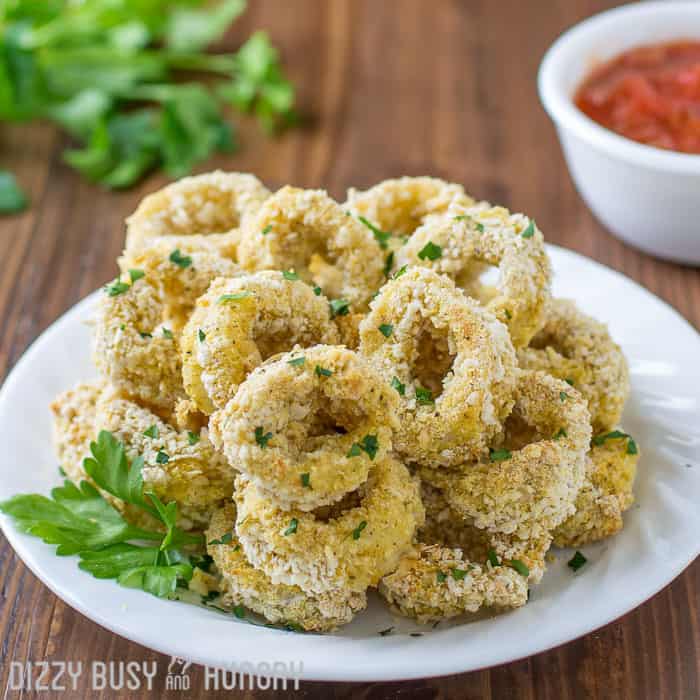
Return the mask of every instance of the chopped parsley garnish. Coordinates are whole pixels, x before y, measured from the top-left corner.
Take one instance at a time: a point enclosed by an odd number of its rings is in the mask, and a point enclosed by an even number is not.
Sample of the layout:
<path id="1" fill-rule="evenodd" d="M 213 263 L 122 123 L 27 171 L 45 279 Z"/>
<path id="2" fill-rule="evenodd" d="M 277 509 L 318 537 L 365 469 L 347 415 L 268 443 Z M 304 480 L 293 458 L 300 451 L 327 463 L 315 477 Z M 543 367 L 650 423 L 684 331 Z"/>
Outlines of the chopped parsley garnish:
<path id="1" fill-rule="evenodd" d="M 483 224 L 479 222 L 475 222 L 475 226 L 480 233 L 482 233 L 486 230 L 485 229 Z"/>
<path id="2" fill-rule="evenodd" d="M 386 249 L 388 246 L 388 241 L 391 237 L 392 233 L 383 231 L 362 216 L 358 216 L 359 221 L 371 231 L 382 249 Z"/>
<path id="3" fill-rule="evenodd" d="M 230 544 L 233 539 L 233 532 L 227 532 L 219 539 L 214 539 L 207 543 L 210 545 L 215 545 Z"/>
<path id="4" fill-rule="evenodd" d="M 331 311 L 331 318 L 335 318 L 337 316 L 343 316 L 349 314 L 349 301 L 341 298 L 339 299 L 334 299 L 329 302 Z"/>
<path id="5" fill-rule="evenodd" d="M 587 559 L 581 552 L 577 550 L 571 559 L 567 563 L 568 567 L 569 567 L 575 572 L 579 570 L 583 566 L 587 563 Z"/>
<path id="6" fill-rule="evenodd" d="M 352 443 L 351 447 L 346 456 L 348 458 L 356 457 L 361 455 L 362 451 L 361 446 L 357 443 Z"/>
<path id="7" fill-rule="evenodd" d="M 114 281 L 104 287 L 107 294 L 111 297 L 117 296 L 124 293 L 130 289 L 130 285 L 121 281 L 118 277 Z"/>
<path id="8" fill-rule="evenodd" d="M 198 443 L 200 440 L 200 435 L 197 433 L 192 431 L 188 431 L 187 436 L 188 434 L 188 441 L 190 445 L 194 445 Z"/>
<path id="9" fill-rule="evenodd" d="M 554 434 L 553 439 L 557 440 L 561 438 L 562 437 L 568 437 L 567 431 L 563 428 L 561 428 L 556 432 L 558 433 Z"/>
<path id="10" fill-rule="evenodd" d="M 530 573 L 529 569 L 525 563 L 518 559 L 512 559 L 507 564 L 523 577 L 529 577 Z"/>
<path id="11" fill-rule="evenodd" d="M 292 366 L 303 366 L 305 362 L 305 357 L 303 356 L 300 356 L 289 361 L 286 363 Z"/>
<path id="12" fill-rule="evenodd" d="M 283 534 L 286 536 L 297 533 L 298 521 L 296 518 L 291 518 L 289 525 Z"/>
<path id="13" fill-rule="evenodd" d="M 243 605 L 238 605 L 233 608 L 233 612 L 235 616 L 239 619 L 244 619 L 245 617 L 245 609 Z"/>
<path id="14" fill-rule="evenodd" d="M 131 282 L 133 283 L 139 279 L 143 278 L 145 276 L 145 272 L 141 270 L 137 269 L 129 269 L 128 272 Z"/>
<path id="15" fill-rule="evenodd" d="M 153 424 L 144 431 L 143 435 L 147 437 L 156 439 L 159 438 L 159 430 L 157 424 Z"/>
<path id="16" fill-rule="evenodd" d="M 353 443 L 346 457 L 354 457 L 359 456 L 364 451 L 369 456 L 370 460 L 374 460 L 379 448 L 378 440 L 376 435 L 368 435 L 370 434 L 364 436 L 359 443 Z"/>
<path id="17" fill-rule="evenodd" d="M 496 567 L 500 565 L 496 552 L 492 547 L 487 553 L 488 562 L 494 567 Z"/>
<path id="18" fill-rule="evenodd" d="M 512 320 L 512 314 L 508 309 L 504 309 L 504 314 L 507 320 Z"/>
<path id="19" fill-rule="evenodd" d="M 419 387 L 415 387 L 415 395 L 418 405 L 430 405 L 434 404 L 434 400 L 433 395 L 431 390 L 425 388 Z"/>
<path id="20" fill-rule="evenodd" d="M 300 476 L 301 483 L 302 487 L 307 488 L 311 488 L 310 477 L 310 473 L 301 473 Z"/>
<path id="21" fill-rule="evenodd" d="M 273 225 L 269 224 L 265 226 L 262 231 L 262 235 L 266 235 L 272 230 L 272 226 Z"/>
<path id="22" fill-rule="evenodd" d="M 362 532 L 366 527 L 367 526 L 367 522 L 363 520 L 358 525 L 352 532 L 352 536 L 353 540 L 357 540 L 359 539 Z"/>
<path id="23" fill-rule="evenodd" d="M 141 338 L 145 339 L 149 339 L 153 337 L 151 333 L 138 331 Z"/>
<path id="24" fill-rule="evenodd" d="M 201 329 L 199 329 L 198 332 L 198 338 L 200 342 L 204 342 L 206 338 L 206 336 L 205 332 Z"/>
<path id="25" fill-rule="evenodd" d="M 385 260 L 384 273 L 385 277 L 389 277 L 394 261 L 394 253 L 392 250 L 387 256 Z"/>
<path id="26" fill-rule="evenodd" d="M 173 334 L 171 330 L 167 328 L 163 327 L 162 330 L 163 336 L 168 339 L 173 339 Z"/>
<path id="27" fill-rule="evenodd" d="M 407 265 L 403 265 L 392 277 L 392 279 L 396 279 L 402 276 L 407 270 Z"/>
<path id="28" fill-rule="evenodd" d="M 567 393 L 562 391 L 562 392 L 559 393 L 559 397 L 561 401 L 565 401 L 570 398 L 568 394 Z"/>
<path id="29" fill-rule="evenodd" d="M 249 297 L 252 295 L 248 290 L 243 292 L 228 294 L 224 294 L 219 297 L 218 303 L 223 303 L 241 300 Z"/>
<path id="30" fill-rule="evenodd" d="M 468 570 L 464 570 L 457 568 L 452 568 L 451 572 L 453 579 L 459 581 L 459 580 L 463 580 L 468 572 L 466 571 Z"/>
<path id="31" fill-rule="evenodd" d="M 188 256 L 183 256 L 180 250 L 176 248 L 169 256 L 170 261 L 177 265 L 183 269 L 188 268 L 192 263 L 192 258 Z"/>
<path id="32" fill-rule="evenodd" d="M 468 220 L 472 222 L 477 230 L 481 233 L 483 233 L 485 229 L 483 224 L 474 220 L 472 217 L 465 215 L 454 216 L 454 220 Z"/>
<path id="33" fill-rule="evenodd" d="M 273 436 L 272 432 L 264 433 L 263 426 L 259 426 L 255 428 L 255 439 L 257 444 L 263 449 L 266 447 L 269 441 Z"/>
<path id="34" fill-rule="evenodd" d="M 504 461 L 509 459 L 513 456 L 510 451 L 506 449 L 501 449 L 497 450 L 491 449 L 489 451 L 489 458 L 491 462 L 497 462 Z"/>
<path id="35" fill-rule="evenodd" d="M 387 338 L 388 338 L 392 335 L 393 329 L 393 325 L 391 324 L 382 324 L 378 326 L 378 330 Z"/>
<path id="36" fill-rule="evenodd" d="M 283 271 L 282 274 L 284 278 L 285 279 L 291 281 L 295 281 L 300 279 L 299 274 L 293 271 Z"/>
<path id="37" fill-rule="evenodd" d="M 316 375 L 320 377 L 322 376 L 324 377 L 328 377 L 332 376 L 333 372 L 332 371 L 322 367 L 318 365 L 316 365 L 314 370 Z"/>
<path id="38" fill-rule="evenodd" d="M 628 434 L 619 430 L 614 430 L 607 433 L 595 436 L 592 441 L 592 444 L 596 446 L 600 446 L 610 439 L 620 439 L 627 438 L 627 443 L 626 452 L 630 455 L 634 455 L 638 454 L 638 448 L 634 439 Z"/>
<path id="39" fill-rule="evenodd" d="M 534 220 L 530 219 L 527 227 L 522 233 L 522 238 L 528 239 L 533 237 L 535 232 L 535 227 Z"/>
<path id="40" fill-rule="evenodd" d="M 405 384 L 401 383 L 401 382 L 395 375 L 391 381 L 391 387 L 395 389 L 401 396 L 405 396 Z"/>
<path id="41" fill-rule="evenodd" d="M 571 386 L 574 386 L 574 380 L 571 378 L 565 378 L 565 380 L 563 380 Z"/>
<path id="42" fill-rule="evenodd" d="M 316 296 L 320 296 L 322 294 L 322 290 L 320 286 L 314 286 L 313 289 L 313 291 Z"/>
<path id="43" fill-rule="evenodd" d="M 168 454 L 161 450 L 159 450 L 156 456 L 156 462 L 159 464 L 164 464 L 168 463 L 170 458 Z"/>
<path id="44" fill-rule="evenodd" d="M 440 583 L 444 582 L 447 578 L 447 574 L 441 571 L 437 571 L 436 574 L 436 579 L 438 583 Z"/>
<path id="45" fill-rule="evenodd" d="M 419 259 L 423 260 L 427 259 L 431 261 L 434 261 L 438 259 L 442 256 L 442 248 L 430 241 L 418 252 Z"/>

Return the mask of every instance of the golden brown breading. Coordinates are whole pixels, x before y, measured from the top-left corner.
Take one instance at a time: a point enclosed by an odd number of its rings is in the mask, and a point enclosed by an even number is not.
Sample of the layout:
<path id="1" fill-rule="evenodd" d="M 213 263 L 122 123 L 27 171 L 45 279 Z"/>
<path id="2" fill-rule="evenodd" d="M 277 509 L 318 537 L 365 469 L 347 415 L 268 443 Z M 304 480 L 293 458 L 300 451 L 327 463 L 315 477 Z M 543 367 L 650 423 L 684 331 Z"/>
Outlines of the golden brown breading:
<path id="1" fill-rule="evenodd" d="M 513 343 L 517 347 L 525 346 L 542 325 L 551 281 L 551 267 L 545 250 L 543 236 L 532 220 L 521 214 L 513 214 L 501 207 L 491 207 L 487 202 L 469 207 L 453 206 L 446 215 L 417 229 L 406 244 L 397 254 L 397 266 L 423 266 L 449 276 L 470 295 L 478 299 L 508 327 Z M 475 283 L 475 271 L 485 264 L 495 266 L 499 269 L 499 278 L 494 288 Z"/>
<path id="2" fill-rule="evenodd" d="M 450 279 L 431 270 L 416 267 L 386 284 L 371 305 L 371 310 L 360 326 L 361 341 L 360 350 L 377 369 L 387 383 L 391 383 L 399 396 L 400 428 L 394 439 L 396 450 L 406 461 L 426 464 L 453 466 L 478 457 L 501 430 L 501 423 L 511 410 L 516 379 L 515 353 L 506 329 L 494 316 L 458 290 Z"/>
<path id="3" fill-rule="evenodd" d="M 452 549 L 439 545 L 419 545 L 413 554 L 402 559 L 397 570 L 382 579 L 379 590 L 383 597 L 402 614 L 414 618 L 423 623 L 447 619 L 468 612 L 473 613 L 483 607 L 492 607 L 503 609 L 522 607 L 527 601 L 528 595 L 527 578 L 506 565 L 477 564 L 465 557 L 459 548 Z"/>
<path id="4" fill-rule="evenodd" d="M 287 186 L 278 191 L 264 203 L 256 215 L 246 225 L 239 251 L 241 265 L 248 271 L 271 270 L 294 270 L 303 280 L 320 287 L 324 295 L 330 299 L 346 299 L 349 303 L 351 312 L 365 312 L 367 303 L 384 280 L 384 262 L 379 245 L 369 230 L 347 213 L 322 190 L 304 190 Z"/>
<path id="5" fill-rule="evenodd" d="M 224 406 L 234 396 L 239 385 L 252 370 L 272 355 L 289 350 L 297 344 L 304 346 L 338 342 L 338 331 L 330 319 L 328 299 L 314 293 L 312 288 L 302 281 L 285 279 L 281 272 L 266 271 L 230 279 L 216 280 L 199 300 L 182 334 L 181 345 L 184 387 L 188 394 L 201 410 L 208 414 Z"/>
<path id="6" fill-rule="evenodd" d="M 187 243 L 201 249 L 215 250 L 225 257 L 236 260 L 241 233 L 239 229 L 246 218 L 254 214 L 270 193 L 253 175 L 241 173 L 214 172 L 184 178 L 144 198 L 136 210 L 127 220 L 126 247 L 128 251 L 135 251 L 150 244 L 151 239 L 168 235 L 170 244 L 174 248 Z"/>
<path id="7" fill-rule="evenodd" d="M 606 326 L 578 310 L 573 300 L 552 299 L 547 307 L 545 326 L 535 335 L 528 347 L 519 351 L 518 358 L 522 368 L 543 370 L 554 376 L 571 382 L 587 399 L 592 419 L 594 434 L 612 429 L 619 421 L 630 389 L 627 362 L 620 348 L 612 339 Z"/>
<path id="8" fill-rule="evenodd" d="M 232 466 L 244 474 L 282 509 L 293 507 L 306 511 L 338 501 L 347 493 L 356 489 L 366 480 L 371 467 L 391 452 L 392 429 L 397 427 L 397 395 L 362 357 L 344 347 L 319 345 L 304 349 L 300 348 L 261 365 L 240 386 L 234 398 L 211 418 L 212 438 L 224 453 Z"/>
<path id="9" fill-rule="evenodd" d="M 359 503 L 325 516 L 298 510 L 283 510 L 259 491 L 254 484 L 242 476 L 237 477 L 234 497 L 238 510 L 236 531 L 249 562 L 269 575 L 274 583 L 297 585 L 306 592 L 317 594 L 340 588 L 351 591 L 365 591 L 368 586 L 376 585 L 383 576 L 396 569 L 400 559 L 411 547 L 416 529 L 423 523 L 424 511 L 420 499 L 418 483 L 401 463 L 388 457 L 374 462 L 369 478 L 359 490 Z"/>
<path id="10" fill-rule="evenodd" d="M 355 614 L 366 607 L 366 596 L 364 592 L 346 592 L 342 590 L 335 590 L 310 596 L 297 586 L 272 583 L 269 577 L 249 563 L 235 535 L 229 542 L 221 542 L 221 538 L 232 533 L 236 517 L 236 510 L 233 502 L 214 513 L 206 535 L 208 552 L 213 558 L 221 579 L 220 584 L 224 597 L 224 604 L 232 607 L 242 605 L 258 613 L 274 624 L 278 623 L 298 625 L 308 631 L 331 631 L 351 621 Z"/>
<path id="11" fill-rule="evenodd" d="M 554 544 L 561 547 L 579 547 L 605 538 L 614 534 L 623 528 L 623 513 L 634 503 L 633 487 L 639 455 L 636 445 L 630 451 L 628 438 L 607 439 L 602 445 L 594 445 L 589 453 L 585 480 L 576 500 L 576 512 L 560 525 L 554 532 Z"/>

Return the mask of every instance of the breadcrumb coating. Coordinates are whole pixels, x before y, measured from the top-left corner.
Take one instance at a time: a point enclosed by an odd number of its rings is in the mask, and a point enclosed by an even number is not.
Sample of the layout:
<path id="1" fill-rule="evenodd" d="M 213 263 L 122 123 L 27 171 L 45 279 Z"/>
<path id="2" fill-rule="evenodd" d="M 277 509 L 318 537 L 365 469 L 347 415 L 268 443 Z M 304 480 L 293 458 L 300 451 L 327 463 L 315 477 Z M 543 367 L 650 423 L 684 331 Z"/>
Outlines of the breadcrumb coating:
<path id="1" fill-rule="evenodd" d="M 384 262 L 379 245 L 370 231 L 346 212 L 322 190 L 305 190 L 286 186 L 277 192 L 264 203 L 256 215 L 246 225 L 239 249 L 240 262 L 247 271 L 276 269 L 296 271 L 304 281 L 319 286 L 328 299 L 343 299 L 348 301 L 352 312 L 364 312 L 371 297 L 382 284 L 384 277 Z"/>
<path id="2" fill-rule="evenodd" d="M 400 427 L 394 439 L 395 448 L 408 462 L 453 466 L 478 457 L 501 429 L 501 423 L 511 410 L 516 379 L 516 357 L 507 330 L 492 314 L 464 295 L 449 278 L 427 269 L 415 267 L 387 283 L 371 305 L 371 310 L 360 326 L 360 350 L 394 388 L 399 396 Z"/>
<path id="3" fill-rule="evenodd" d="M 364 192 L 350 187 L 344 208 L 356 216 L 362 216 L 379 229 L 396 237 L 408 237 L 420 226 L 429 221 L 446 213 L 450 207 L 456 205 L 467 207 L 474 205 L 476 201 L 466 194 L 462 185 L 447 182 L 437 178 L 423 176 L 421 177 L 402 177 L 383 181 Z"/>
<path id="4" fill-rule="evenodd" d="M 425 623 L 447 619 L 466 613 L 473 613 L 483 607 L 493 607 L 503 609 L 522 607 L 527 601 L 528 595 L 527 578 L 505 565 L 477 564 L 464 557 L 462 550 L 438 545 L 418 545 L 413 554 L 402 559 L 397 570 L 382 579 L 379 588 L 381 595 L 400 613 Z"/>
<path id="5" fill-rule="evenodd" d="M 606 325 L 581 312 L 572 300 L 552 299 L 547 306 L 546 319 L 544 326 L 531 341 L 529 347 L 519 351 L 518 357 L 521 367 L 542 370 L 554 376 L 571 382 L 587 399 L 595 434 L 612 429 L 619 421 L 630 390 L 628 366 L 620 347 L 612 340 Z"/>
<path id="6" fill-rule="evenodd" d="M 618 532 L 623 528 L 623 513 L 634 503 L 633 487 L 639 456 L 638 449 L 630 455 L 627 438 L 609 439 L 601 445 L 594 445 L 588 455 L 585 481 L 576 499 L 576 512 L 554 530 L 554 545 L 561 547 L 578 547 L 601 540 Z"/>
<path id="7" fill-rule="evenodd" d="M 184 178 L 144 198 L 136 210 L 127 220 L 126 249 L 133 251 L 148 245 L 153 238 L 168 236 L 172 245 L 176 247 L 189 240 L 190 244 L 202 248 L 214 249 L 225 257 L 235 260 L 241 235 L 239 230 L 246 218 L 254 214 L 271 193 L 251 174 L 215 171 L 210 173 Z"/>
<path id="8" fill-rule="evenodd" d="M 283 510 L 272 500 L 264 496 L 254 484 L 242 476 L 237 477 L 234 499 L 238 509 L 236 531 L 247 558 L 253 566 L 265 572 L 273 582 L 298 586 L 308 593 L 318 594 L 337 589 L 357 592 L 376 585 L 383 576 L 396 569 L 401 557 L 410 550 L 416 530 L 423 522 L 424 512 L 420 499 L 418 482 L 400 462 L 388 457 L 374 462 L 368 479 L 359 490 L 359 503 L 329 515 L 298 510 Z"/>
<path id="9" fill-rule="evenodd" d="M 397 266 L 423 266 L 449 276 L 471 296 L 479 300 L 508 327 L 513 343 L 517 347 L 524 347 L 543 324 L 545 305 L 550 295 L 551 269 L 544 245 L 544 238 L 532 219 L 520 214 L 512 214 L 506 209 L 483 202 L 474 206 L 452 206 L 447 214 L 418 228 L 397 255 Z M 481 270 L 483 265 L 496 266 L 500 276 L 494 287 L 475 283 L 475 272 Z"/>
<path id="10" fill-rule="evenodd" d="M 212 438 L 235 468 L 244 474 L 282 509 L 292 507 L 306 511 L 335 502 L 364 483 L 374 463 L 380 463 L 392 450 L 392 429 L 397 427 L 398 396 L 361 356 L 341 346 L 321 346 L 298 348 L 258 367 L 240 386 L 235 396 L 224 408 L 213 415 L 211 420 Z"/>
<path id="11" fill-rule="evenodd" d="M 155 239 L 150 245 L 133 254 L 128 254 L 120 261 L 123 271 L 119 280 L 127 287 L 114 295 L 107 289 L 99 300 L 95 322 L 95 342 L 93 356 L 97 368 L 106 379 L 127 395 L 148 406 L 164 417 L 171 417 L 176 403 L 187 398 L 183 387 L 179 343 L 181 328 L 196 300 L 204 292 L 215 277 L 231 276 L 239 272 L 236 264 L 210 251 L 202 251 L 186 242 L 178 250 L 166 239 Z M 135 272 L 143 275 L 132 280 Z M 175 250 L 180 254 L 174 257 L 179 263 L 173 260 Z"/>
<path id="12" fill-rule="evenodd" d="M 350 622 L 355 614 L 366 607 L 366 594 L 362 592 L 347 592 L 343 590 L 335 590 L 310 596 L 297 586 L 282 584 L 273 584 L 267 575 L 249 563 L 235 535 L 230 542 L 212 544 L 233 531 L 236 518 L 235 505 L 231 503 L 214 513 L 206 535 L 208 552 L 213 558 L 221 579 L 220 584 L 224 597 L 224 604 L 232 607 L 242 605 L 266 618 L 269 622 L 298 625 L 307 631 L 327 632 Z"/>
<path id="13" fill-rule="evenodd" d="M 271 356 L 288 350 L 298 344 L 303 346 L 338 342 L 338 331 L 331 321 L 328 300 L 323 296 L 315 294 L 310 286 L 300 280 L 286 279 L 281 272 L 266 271 L 230 279 L 215 280 L 205 295 L 201 296 L 182 334 L 181 342 L 183 377 L 186 392 L 202 411 L 208 414 L 225 405 L 234 396 L 239 385 L 253 369 Z"/>

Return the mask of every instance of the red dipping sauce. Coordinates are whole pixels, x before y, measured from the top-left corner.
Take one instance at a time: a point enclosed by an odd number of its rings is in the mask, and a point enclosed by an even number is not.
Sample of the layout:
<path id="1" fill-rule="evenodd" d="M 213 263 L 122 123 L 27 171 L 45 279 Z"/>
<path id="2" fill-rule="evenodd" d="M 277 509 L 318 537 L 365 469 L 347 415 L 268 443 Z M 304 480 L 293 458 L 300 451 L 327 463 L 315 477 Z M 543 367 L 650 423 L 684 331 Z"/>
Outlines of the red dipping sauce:
<path id="1" fill-rule="evenodd" d="M 650 46 L 643 46 L 627 51 L 592 71 L 576 92 L 574 103 L 589 117 L 606 128 L 633 140 L 656 147 L 693 154 L 700 154 L 700 41 L 689 40 Z"/>

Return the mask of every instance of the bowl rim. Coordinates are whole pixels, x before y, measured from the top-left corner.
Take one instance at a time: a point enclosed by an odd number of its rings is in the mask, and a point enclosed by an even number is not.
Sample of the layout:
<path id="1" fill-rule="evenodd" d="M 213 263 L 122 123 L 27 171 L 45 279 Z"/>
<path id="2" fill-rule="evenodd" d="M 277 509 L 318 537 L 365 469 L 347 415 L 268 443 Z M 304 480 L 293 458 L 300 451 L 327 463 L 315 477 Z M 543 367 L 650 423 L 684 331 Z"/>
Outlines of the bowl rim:
<path id="1" fill-rule="evenodd" d="M 590 145 L 614 157 L 648 169 L 667 171 L 680 174 L 700 175 L 700 155 L 669 151 L 640 143 L 618 134 L 592 120 L 575 106 L 570 96 L 558 84 L 555 76 L 561 61 L 570 57 L 573 42 L 580 45 L 593 38 L 602 26 L 623 25 L 633 17 L 640 19 L 649 19 L 652 14 L 658 21 L 658 14 L 675 15 L 685 12 L 700 20 L 700 3 L 695 0 L 658 0 L 650 2 L 636 2 L 602 12 L 592 16 L 574 25 L 562 33 L 547 50 L 540 64 L 537 81 L 540 100 L 546 112 L 558 128 L 570 131 Z"/>

